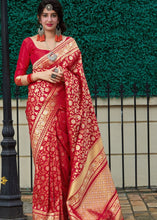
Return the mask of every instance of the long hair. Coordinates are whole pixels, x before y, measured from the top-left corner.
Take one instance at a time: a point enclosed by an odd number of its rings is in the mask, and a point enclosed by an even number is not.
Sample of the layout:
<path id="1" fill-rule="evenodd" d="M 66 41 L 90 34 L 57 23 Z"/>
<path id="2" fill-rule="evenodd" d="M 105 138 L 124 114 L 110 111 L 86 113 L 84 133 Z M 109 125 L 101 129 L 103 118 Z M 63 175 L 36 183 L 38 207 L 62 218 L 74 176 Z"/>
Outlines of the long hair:
<path id="1" fill-rule="evenodd" d="M 62 7 L 59 1 L 57 0 L 42 0 L 40 4 L 39 3 L 38 11 L 38 15 L 40 19 L 41 15 L 42 14 L 44 9 L 47 4 L 51 4 L 53 6 L 53 10 L 57 13 L 59 20 L 59 25 L 61 29 L 61 31 L 62 33 L 66 31 L 66 27 L 64 22 L 63 19 L 63 12 Z"/>

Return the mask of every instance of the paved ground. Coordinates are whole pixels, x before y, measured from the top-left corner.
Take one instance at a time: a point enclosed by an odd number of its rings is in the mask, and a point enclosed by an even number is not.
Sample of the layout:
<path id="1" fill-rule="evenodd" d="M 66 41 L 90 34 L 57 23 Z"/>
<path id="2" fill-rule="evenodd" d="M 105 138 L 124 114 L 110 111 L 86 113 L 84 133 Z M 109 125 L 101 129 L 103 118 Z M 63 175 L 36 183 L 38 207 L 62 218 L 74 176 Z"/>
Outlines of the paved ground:
<path id="1" fill-rule="evenodd" d="M 142 189 L 135 190 L 135 189 L 118 190 L 119 198 L 121 203 L 124 220 L 157 220 L 157 189 L 146 189 L 142 188 Z M 32 213 L 31 215 L 32 209 L 32 196 L 30 195 L 22 194 L 22 199 L 24 203 L 24 212 L 27 217 L 28 215 L 28 220 L 32 220 Z"/>

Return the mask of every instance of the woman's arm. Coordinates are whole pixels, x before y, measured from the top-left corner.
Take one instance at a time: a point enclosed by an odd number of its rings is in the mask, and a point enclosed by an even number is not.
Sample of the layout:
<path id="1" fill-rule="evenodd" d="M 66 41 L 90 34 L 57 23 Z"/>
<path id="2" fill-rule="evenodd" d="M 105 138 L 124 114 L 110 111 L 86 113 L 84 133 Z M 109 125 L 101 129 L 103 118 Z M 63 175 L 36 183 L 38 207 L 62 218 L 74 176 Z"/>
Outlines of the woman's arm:
<path id="1" fill-rule="evenodd" d="M 29 78 L 31 77 L 26 75 L 26 74 L 30 61 L 30 55 L 28 43 L 28 39 L 26 38 L 22 43 L 20 50 L 18 59 L 15 73 L 14 78 L 14 82 L 15 80 L 16 85 L 20 86 L 24 85 L 28 85 L 29 83 Z"/>
<path id="2" fill-rule="evenodd" d="M 54 68 L 45 71 L 33 73 L 34 74 L 24 75 L 20 75 L 16 77 L 15 76 L 15 81 L 16 85 L 21 86 L 26 86 L 33 82 L 40 80 L 48 81 L 49 82 L 53 83 L 57 83 L 61 81 L 63 82 L 64 80 L 63 75 L 63 71 L 61 67 L 58 67 L 58 72 L 56 72 L 56 67 L 52 67 Z M 52 78 L 52 74 L 54 77 L 56 78 Z"/>

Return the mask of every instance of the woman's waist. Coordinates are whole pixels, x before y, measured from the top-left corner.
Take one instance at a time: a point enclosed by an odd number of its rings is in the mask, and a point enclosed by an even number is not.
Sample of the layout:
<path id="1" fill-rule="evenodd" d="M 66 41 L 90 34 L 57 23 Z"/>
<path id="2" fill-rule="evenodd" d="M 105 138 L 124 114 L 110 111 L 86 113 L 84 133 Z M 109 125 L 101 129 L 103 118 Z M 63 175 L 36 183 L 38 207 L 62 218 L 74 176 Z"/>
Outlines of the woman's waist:
<path id="1" fill-rule="evenodd" d="M 55 89 L 57 88 L 59 90 L 65 90 L 65 86 L 63 82 L 57 83 L 51 83 L 46 81 L 40 80 L 37 81 L 32 83 L 28 85 L 28 91 L 33 91 L 33 92 L 37 91 L 44 92 L 42 91 L 47 92 L 48 92 L 53 89 L 55 88 Z"/>
<path id="2" fill-rule="evenodd" d="M 45 97 L 44 100 L 47 97 L 51 96 L 55 96 L 55 97 L 60 99 L 62 96 L 62 98 L 65 97 L 65 87 L 64 83 L 55 83 L 55 84 L 40 80 L 39 81 L 35 81 L 37 82 L 31 83 L 28 87 L 28 97 L 31 96 L 38 98 Z"/>

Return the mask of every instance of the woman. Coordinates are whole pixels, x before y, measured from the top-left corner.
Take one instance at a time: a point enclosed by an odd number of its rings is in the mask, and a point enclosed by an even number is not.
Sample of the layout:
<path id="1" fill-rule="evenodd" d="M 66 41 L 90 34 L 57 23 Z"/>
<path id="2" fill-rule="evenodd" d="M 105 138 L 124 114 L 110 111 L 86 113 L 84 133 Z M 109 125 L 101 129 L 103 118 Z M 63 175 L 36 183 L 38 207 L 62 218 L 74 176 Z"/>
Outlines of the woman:
<path id="1" fill-rule="evenodd" d="M 20 86 L 23 85 L 28 85 L 28 98 L 26 111 L 29 127 L 31 143 L 35 167 L 35 176 L 33 194 L 33 219 L 51 220 L 49 219 L 62 220 L 72 219 L 79 220 L 97 220 L 112 219 L 119 220 L 123 219 L 117 193 L 111 177 L 107 162 L 89 92 L 83 69 L 81 57 L 81 53 L 74 39 L 70 37 L 63 36 L 62 34 L 66 29 L 63 20 L 62 8 L 60 4 L 57 0 L 43 0 L 40 4 L 38 10 L 38 20 L 41 26 L 39 29 L 39 34 L 25 39 L 22 44 L 20 51 L 15 74 L 15 83 Z M 30 59 L 33 65 L 33 73 L 26 75 Z"/>

